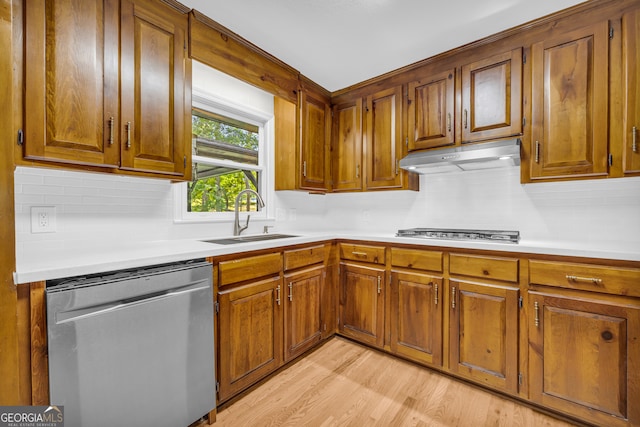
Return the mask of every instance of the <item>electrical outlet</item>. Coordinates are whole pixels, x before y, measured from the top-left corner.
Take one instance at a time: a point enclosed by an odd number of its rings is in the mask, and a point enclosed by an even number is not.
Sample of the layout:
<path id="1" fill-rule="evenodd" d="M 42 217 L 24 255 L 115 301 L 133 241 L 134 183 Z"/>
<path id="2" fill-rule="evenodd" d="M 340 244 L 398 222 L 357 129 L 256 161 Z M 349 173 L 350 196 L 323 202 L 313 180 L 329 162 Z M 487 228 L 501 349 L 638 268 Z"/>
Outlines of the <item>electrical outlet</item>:
<path id="1" fill-rule="evenodd" d="M 31 233 L 47 233 L 56 232 L 56 208 L 52 206 L 35 206 L 31 208 Z"/>

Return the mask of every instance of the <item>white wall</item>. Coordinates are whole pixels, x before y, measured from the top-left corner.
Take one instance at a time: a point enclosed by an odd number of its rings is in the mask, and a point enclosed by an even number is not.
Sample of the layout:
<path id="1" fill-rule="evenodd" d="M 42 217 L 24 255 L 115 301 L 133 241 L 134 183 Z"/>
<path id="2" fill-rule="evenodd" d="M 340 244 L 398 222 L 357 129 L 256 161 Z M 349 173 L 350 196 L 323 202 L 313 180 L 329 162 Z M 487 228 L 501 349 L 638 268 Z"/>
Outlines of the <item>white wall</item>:
<path id="1" fill-rule="evenodd" d="M 278 231 L 344 231 L 360 233 L 394 233 L 397 229 L 420 226 L 435 227 L 504 229 L 520 230 L 522 239 L 549 242 L 583 244 L 589 247 L 636 244 L 640 249 L 640 177 L 619 179 L 574 181 L 520 185 L 518 169 L 501 169 L 421 177 L 420 192 L 400 191 L 312 195 L 302 192 L 278 192 L 275 197 L 276 221 L 253 221 L 248 233 L 260 233 L 264 224 L 275 225 Z M 163 180 L 59 170 L 19 167 L 15 173 L 16 221 L 17 252 L 19 256 L 28 256 L 30 248 L 45 246 L 54 249 L 62 249 L 69 244 L 77 245 L 96 240 L 118 243 L 136 241 L 223 236 L 232 234 L 231 222 L 182 224 L 173 222 L 173 183 Z M 55 206 L 57 211 L 57 233 L 31 234 L 30 212 L 32 206 Z"/>

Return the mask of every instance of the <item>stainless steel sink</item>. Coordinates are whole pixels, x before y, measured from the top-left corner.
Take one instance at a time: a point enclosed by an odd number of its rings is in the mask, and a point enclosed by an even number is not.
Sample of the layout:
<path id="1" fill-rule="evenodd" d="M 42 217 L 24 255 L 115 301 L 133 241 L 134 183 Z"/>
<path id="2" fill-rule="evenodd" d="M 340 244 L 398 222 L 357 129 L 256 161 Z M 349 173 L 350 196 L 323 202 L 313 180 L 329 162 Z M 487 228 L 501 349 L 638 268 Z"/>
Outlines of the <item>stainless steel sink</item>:
<path id="1" fill-rule="evenodd" d="M 261 234 L 263 235 L 241 236 L 233 237 L 217 239 L 208 240 L 204 240 L 204 242 L 223 245 L 229 245 L 241 243 L 246 243 L 251 242 L 272 240 L 295 237 L 299 237 L 297 235 L 281 234 Z"/>

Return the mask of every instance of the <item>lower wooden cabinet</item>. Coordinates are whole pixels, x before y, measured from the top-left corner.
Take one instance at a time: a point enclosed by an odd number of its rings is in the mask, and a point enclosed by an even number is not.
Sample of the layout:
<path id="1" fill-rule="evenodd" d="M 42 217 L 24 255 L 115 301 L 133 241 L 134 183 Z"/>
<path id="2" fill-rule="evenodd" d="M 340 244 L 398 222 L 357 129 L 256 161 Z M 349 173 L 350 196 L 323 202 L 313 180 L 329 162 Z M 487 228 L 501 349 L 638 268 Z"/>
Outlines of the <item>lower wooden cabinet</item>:
<path id="1" fill-rule="evenodd" d="M 475 283 L 451 279 L 450 284 L 450 370 L 459 375 L 481 383 L 495 389 L 515 394 L 518 390 L 518 304 L 519 288 L 499 285 Z"/>
<path id="2" fill-rule="evenodd" d="M 391 348 L 392 352 L 422 363 L 438 366 L 442 366 L 442 340 L 443 336 L 442 325 L 443 301 L 441 295 L 443 291 L 442 278 L 423 273 L 402 271 L 392 271 L 390 285 L 390 326 Z"/>
<path id="3" fill-rule="evenodd" d="M 282 280 L 280 276 L 274 276 L 229 289 L 223 289 L 218 293 L 219 311 L 218 321 L 219 349 L 217 354 L 219 361 L 219 401 L 224 401 L 231 397 L 279 367 L 282 363 L 282 308 L 278 298 L 282 290 Z"/>
<path id="4" fill-rule="evenodd" d="M 321 292 L 325 277 L 325 268 L 323 264 L 300 271 L 285 275 L 285 284 L 286 298 L 284 292 L 280 296 L 284 309 L 284 356 L 285 362 L 296 357 L 320 342 L 321 336 Z"/>
<path id="5" fill-rule="evenodd" d="M 338 327 L 341 334 L 367 344 L 381 348 L 384 341 L 384 306 L 385 272 L 384 268 L 346 263 L 340 263 L 340 276 L 339 297 L 340 301 L 339 312 L 339 323 Z"/>
<path id="6" fill-rule="evenodd" d="M 530 399 L 539 404 L 586 420 L 597 425 L 616 426 L 640 425 L 640 304 L 631 305 L 630 301 L 584 292 L 567 293 L 551 289 L 543 292 L 529 291 L 529 329 Z"/>

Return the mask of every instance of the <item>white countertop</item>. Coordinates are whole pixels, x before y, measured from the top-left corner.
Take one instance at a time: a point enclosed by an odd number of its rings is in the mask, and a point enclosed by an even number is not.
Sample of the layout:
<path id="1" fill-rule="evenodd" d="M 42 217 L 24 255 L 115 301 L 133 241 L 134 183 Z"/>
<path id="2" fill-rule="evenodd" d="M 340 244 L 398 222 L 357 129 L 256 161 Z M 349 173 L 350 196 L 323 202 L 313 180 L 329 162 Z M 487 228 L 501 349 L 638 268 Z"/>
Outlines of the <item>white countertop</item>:
<path id="1" fill-rule="evenodd" d="M 118 270 L 206 257 L 212 257 L 236 253 L 337 239 L 349 239 L 387 243 L 409 244 L 445 247 L 456 249 L 472 249 L 553 255 L 633 261 L 640 261 L 640 245 L 612 243 L 608 245 L 600 243 L 597 248 L 573 243 L 555 243 L 521 240 L 518 244 L 508 243 L 428 239 L 396 237 L 392 234 L 387 234 L 307 233 L 296 237 L 226 245 L 213 244 L 202 241 L 207 239 L 162 240 L 133 243 L 111 244 L 98 243 L 92 244 L 79 244 L 75 247 L 69 245 L 63 250 L 50 250 L 34 251 L 20 255 L 13 281 L 17 284 Z"/>

